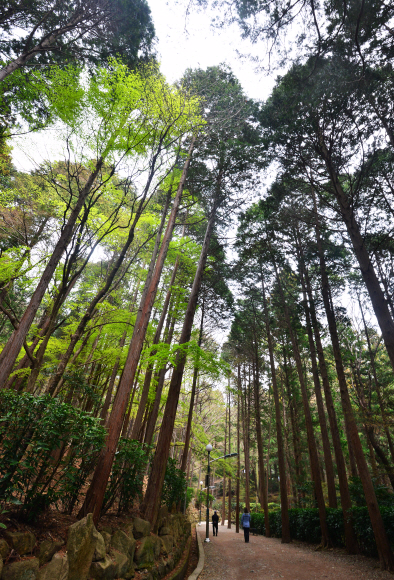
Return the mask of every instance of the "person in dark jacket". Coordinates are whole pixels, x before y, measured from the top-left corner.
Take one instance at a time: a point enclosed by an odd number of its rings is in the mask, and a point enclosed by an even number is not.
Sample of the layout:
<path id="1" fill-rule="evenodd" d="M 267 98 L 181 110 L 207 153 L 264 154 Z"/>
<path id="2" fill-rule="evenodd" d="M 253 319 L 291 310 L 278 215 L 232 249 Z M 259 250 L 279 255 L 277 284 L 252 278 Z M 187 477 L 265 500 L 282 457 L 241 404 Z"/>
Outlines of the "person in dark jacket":
<path id="1" fill-rule="evenodd" d="M 212 516 L 213 530 L 213 536 L 218 535 L 218 525 L 219 519 L 216 510 Z"/>
<path id="2" fill-rule="evenodd" d="M 241 521 L 244 532 L 245 543 L 249 543 L 249 536 L 250 528 L 251 516 L 248 512 L 247 508 L 245 506 L 244 511 L 242 515 Z"/>

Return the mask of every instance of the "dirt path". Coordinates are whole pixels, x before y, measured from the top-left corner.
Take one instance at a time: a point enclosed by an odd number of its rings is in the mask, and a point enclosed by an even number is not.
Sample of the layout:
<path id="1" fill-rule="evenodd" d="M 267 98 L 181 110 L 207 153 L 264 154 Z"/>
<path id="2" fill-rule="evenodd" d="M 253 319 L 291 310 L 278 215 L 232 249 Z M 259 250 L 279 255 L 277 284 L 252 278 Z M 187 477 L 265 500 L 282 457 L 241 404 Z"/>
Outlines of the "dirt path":
<path id="1" fill-rule="evenodd" d="M 212 529 L 210 525 L 210 543 L 204 543 L 205 559 L 205 565 L 199 580 L 267 580 L 276 580 L 282 578 L 286 580 L 393 580 L 394 576 L 387 572 L 380 571 L 377 560 L 361 556 L 349 556 L 342 550 L 337 549 L 326 551 L 314 551 L 314 546 L 298 542 L 290 544 L 281 544 L 280 539 L 266 538 L 262 536 L 251 536 L 249 544 L 245 544 L 242 530 L 236 535 L 234 526 L 230 531 L 226 526 L 219 526 L 218 537 L 212 537 Z M 196 526 L 203 541 L 205 537 L 205 525 Z"/>

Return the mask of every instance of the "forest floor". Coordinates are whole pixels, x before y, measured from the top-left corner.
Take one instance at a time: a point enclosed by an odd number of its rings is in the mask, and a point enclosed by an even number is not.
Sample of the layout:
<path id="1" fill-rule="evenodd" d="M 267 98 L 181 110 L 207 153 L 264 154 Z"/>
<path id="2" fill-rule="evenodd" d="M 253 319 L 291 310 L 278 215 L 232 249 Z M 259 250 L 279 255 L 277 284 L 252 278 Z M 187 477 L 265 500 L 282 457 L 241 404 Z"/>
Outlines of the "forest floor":
<path id="1" fill-rule="evenodd" d="M 235 527 L 229 530 L 226 526 L 219 526 L 218 537 L 212 537 L 212 526 L 210 526 L 210 543 L 204 543 L 205 559 L 205 566 L 198 580 L 242 580 L 254 578 L 258 580 L 276 580 L 282 578 L 286 580 L 384 580 L 393 579 L 393 574 L 380 570 L 378 560 L 360 555 L 350 556 L 342 549 L 316 551 L 316 545 L 295 541 L 290 544 L 281 544 L 281 539 L 269 538 L 262 536 L 250 536 L 250 542 L 245 544 L 242 529 L 239 534 L 235 534 Z M 203 541 L 205 537 L 205 526 L 196 526 Z"/>

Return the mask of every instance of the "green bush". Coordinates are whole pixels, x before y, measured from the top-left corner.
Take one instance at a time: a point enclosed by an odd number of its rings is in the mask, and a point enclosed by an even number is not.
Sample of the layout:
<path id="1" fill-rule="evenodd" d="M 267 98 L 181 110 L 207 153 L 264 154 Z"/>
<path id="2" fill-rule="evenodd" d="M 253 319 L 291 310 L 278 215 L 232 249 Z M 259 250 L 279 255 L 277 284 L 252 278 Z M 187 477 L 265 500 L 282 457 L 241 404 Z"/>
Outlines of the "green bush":
<path id="1" fill-rule="evenodd" d="M 174 502 L 176 505 L 180 502 L 181 506 L 183 506 L 185 500 L 186 486 L 186 477 L 184 472 L 176 467 L 176 460 L 169 458 L 167 464 L 162 495 L 162 501 L 170 510 Z"/>
<path id="2" fill-rule="evenodd" d="M 18 503 L 28 519 L 33 521 L 49 504 L 57 503 L 70 514 L 78 499 L 79 494 L 94 466 L 105 439 L 105 429 L 100 426 L 100 421 L 88 414 L 47 395 L 35 396 L 27 393 L 19 394 L 12 391 L 1 391 L 0 396 L 0 497 L 3 502 Z"/>
<path id="3" fill-rule="evenodd" d="M 106 512 L 112 507 L 116 500 L 118 500 L 118 513 L 123 513 L 128 511 L 132 508 L 134 499 L 142 496 L 143 479 L 148 464 L 151 458 L 153 446 L 146 446 L 137 441 L 120 438 L 112 469 L 110 480 L 105 493 L 102 514 Z"/>

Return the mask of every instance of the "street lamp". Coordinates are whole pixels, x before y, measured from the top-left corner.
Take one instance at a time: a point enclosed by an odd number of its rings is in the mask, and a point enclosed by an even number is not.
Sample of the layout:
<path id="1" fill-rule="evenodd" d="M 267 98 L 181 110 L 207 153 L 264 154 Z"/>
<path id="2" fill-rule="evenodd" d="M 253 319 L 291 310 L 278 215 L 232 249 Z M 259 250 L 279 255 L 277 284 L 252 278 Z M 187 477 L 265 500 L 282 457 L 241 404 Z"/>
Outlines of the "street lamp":
<path id="1" fill-rule="evenodd" d="M 206 480 L 207 494 L 206 515 L 206 535 L 205 542 L 210 542 L 209 535 L 209 494 L 210 472 L 210 454 L 213 448 L 211 444 L 206 445 L 206 450 L 208 454 L 208 464 Z"/>
<path id="2" fill-rule="evenodd" d="M 203 481 L 200 481 L 200 491 L 199 504 L 200 516 L 200 520 L 199 525 L 201 525 L 201 507 L 202 493 L 202 489 Z"/>
<path id="3" fill-rule="evenodd" d="M 206 520 L 206 535 L 205 542 L 210 542 L 209 535 L 209 493 L 210 463 L 220 459 L 226 459 L 232 457 L 238 456 L 238 453 L 232 453 L 216 458 L 211 461 L 210 458 L 210 453 L 213 448 L 211 444 L 206 445 L 206 450 L 208 453 L 208 466 L 206 479 L 207 493 L 207 497 Z"/>

